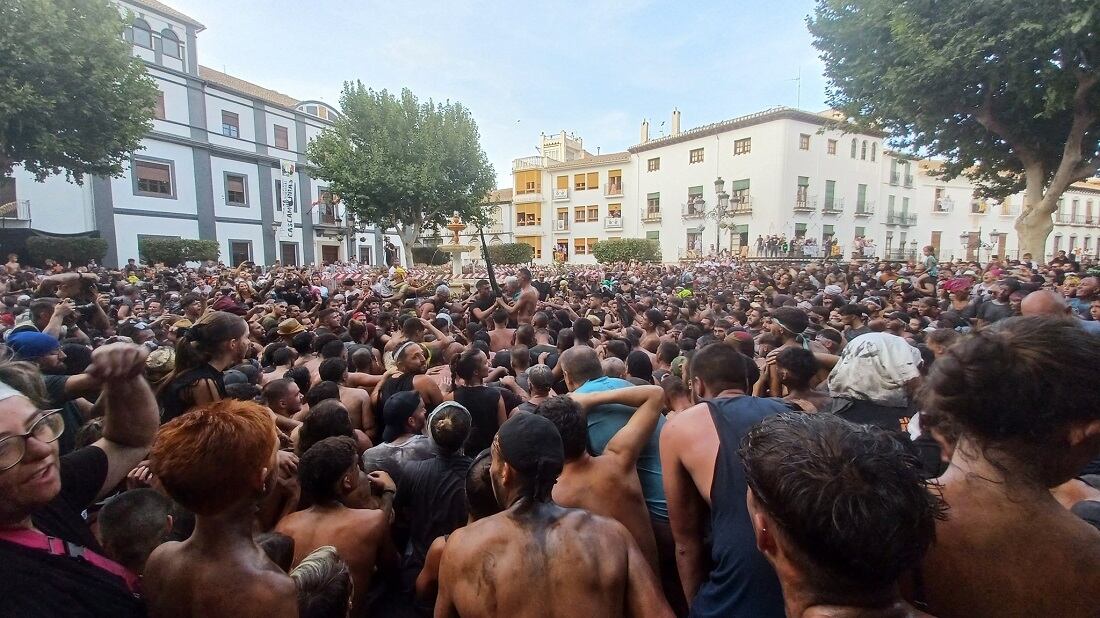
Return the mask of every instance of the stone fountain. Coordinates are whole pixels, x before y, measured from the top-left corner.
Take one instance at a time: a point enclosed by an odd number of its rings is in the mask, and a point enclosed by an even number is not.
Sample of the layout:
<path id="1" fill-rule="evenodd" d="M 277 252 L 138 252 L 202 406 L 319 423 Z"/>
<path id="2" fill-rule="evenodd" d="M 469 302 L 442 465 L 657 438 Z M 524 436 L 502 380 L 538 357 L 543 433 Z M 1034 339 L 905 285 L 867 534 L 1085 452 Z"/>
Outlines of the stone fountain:
<path id="1" fill-rule="evenodd" d="M 462 254 L 475 250 L 475 246 L 460 243 L 459 232 L 466 228 L 466 224 L 461 221 L 456 211 L 452 217 L 451 221 L 445 227 L 452 232 L 451 244 L 443 244 L 437 247 L 438 250 L 444 251 L 451 254 L 452 278 L 457 279 L 462 278 Z"/>

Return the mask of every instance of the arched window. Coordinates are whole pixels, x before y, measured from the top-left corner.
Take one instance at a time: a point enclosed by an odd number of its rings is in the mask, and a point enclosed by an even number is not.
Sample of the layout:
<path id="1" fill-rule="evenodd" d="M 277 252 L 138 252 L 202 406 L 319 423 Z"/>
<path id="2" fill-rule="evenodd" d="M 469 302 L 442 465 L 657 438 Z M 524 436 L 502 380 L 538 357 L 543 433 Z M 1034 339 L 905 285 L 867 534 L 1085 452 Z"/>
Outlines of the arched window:
<path id="1" fill-rule="evenodd" d="M 132 25 L 133 43 L 136 45 L 147 48 L 152 49 L 152 35 L 150 27 L 143 19 L 137 18 Z"/>
<path id="2" fill-rule="evenodd" d="M 877 143 L 872 143 L 871 146 L 871 160 L 873 163 L 876 159 L 877 147 Z"/>
<path id="3" fill-rule="evenodd" d="M 853 138 L 851 142 L 851 159 L 855 159 L 857 155 L 857 140 Z"/>
<path id="4" fill-rule="evenodd" d="M 165 29 L 161 32 L 162 44 L 162 51 L 164 55 L 178 59 L 181 58 L 181 45 L 175 33 L 169 29 Z"/>
<path id="5" fill-rule="evenodd" d="M 861 160 L 866 160 L 867 158 L 867 151 L 868 145 L 866 140 L 865 139 L 862 143 L 861 152 Z"/>

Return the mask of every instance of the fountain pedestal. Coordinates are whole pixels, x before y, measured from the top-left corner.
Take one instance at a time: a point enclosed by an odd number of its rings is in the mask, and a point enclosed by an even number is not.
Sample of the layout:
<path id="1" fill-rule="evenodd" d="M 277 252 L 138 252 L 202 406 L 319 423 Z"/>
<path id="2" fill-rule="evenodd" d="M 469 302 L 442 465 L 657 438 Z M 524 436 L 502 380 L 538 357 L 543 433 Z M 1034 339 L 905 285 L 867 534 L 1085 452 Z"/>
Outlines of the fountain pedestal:
<path id="1" fill-rule="evenodd" d="M 452 278 L 461 278 L 462 274 L 462 258 L 463 254 L 477 249 L 472 245 L 448 244 L 437 246 L 437 249 L 449 253 L 451 257 Z"/>

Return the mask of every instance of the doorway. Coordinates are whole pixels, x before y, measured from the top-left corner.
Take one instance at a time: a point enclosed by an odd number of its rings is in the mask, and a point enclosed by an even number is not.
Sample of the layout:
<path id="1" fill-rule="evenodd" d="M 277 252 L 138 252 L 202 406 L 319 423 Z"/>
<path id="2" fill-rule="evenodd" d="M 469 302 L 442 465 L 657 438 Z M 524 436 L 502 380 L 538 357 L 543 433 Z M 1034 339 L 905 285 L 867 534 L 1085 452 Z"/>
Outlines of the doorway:
<path id="1" fill-rule="evenodd" d="M 321 260 L 323 264 L 330 264 L 339 261 L 339 255 L 340 247 L 331 245 L 321 245 Z"/>
<path id="2" fill-rule="evenodd" d="M 298 266 L 298 247 L 297 243 L 287 242 L 280 242 L 280 261 L 285 266 Z"/>

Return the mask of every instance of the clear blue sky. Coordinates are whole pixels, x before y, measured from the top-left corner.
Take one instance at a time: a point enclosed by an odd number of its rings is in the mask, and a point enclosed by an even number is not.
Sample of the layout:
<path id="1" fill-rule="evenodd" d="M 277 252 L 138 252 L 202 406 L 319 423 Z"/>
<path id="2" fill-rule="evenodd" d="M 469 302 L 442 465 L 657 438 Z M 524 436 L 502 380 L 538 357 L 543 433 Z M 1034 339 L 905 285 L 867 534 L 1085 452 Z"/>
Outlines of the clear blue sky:
<path id="1" fill-rule="evenodd" d="M 576 2 L 471 1 L 359 2 L 276 0 L 164 0 L 207 26 L 199 36 L 200 63 L 301 99 L 318 99 L 337 105 L 343 81 L 359 79 L 372 88 L 411 89 L 418 97 L 459 100 L 470 109 L 480 128 L 483 147 L 496 170 L 500 187 L 511 186 L 510 163 L 514 157 L 535 155 L 540 131 L 551 133 L 565 129 L 581 136 L 589 152 L 622 150 L 637 142 L 641 119 L 650 118 L 652 137 L 667 131 L 672 108 L 681 109 L 683 130 L 777 105 L 796 106 L 796 74 L 801 70 L 801 108 L 816 111 L 824 109 L 825 79 L 803 19 L 812 10 L 813 0 L 748 0 Z"/>

